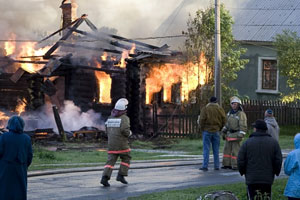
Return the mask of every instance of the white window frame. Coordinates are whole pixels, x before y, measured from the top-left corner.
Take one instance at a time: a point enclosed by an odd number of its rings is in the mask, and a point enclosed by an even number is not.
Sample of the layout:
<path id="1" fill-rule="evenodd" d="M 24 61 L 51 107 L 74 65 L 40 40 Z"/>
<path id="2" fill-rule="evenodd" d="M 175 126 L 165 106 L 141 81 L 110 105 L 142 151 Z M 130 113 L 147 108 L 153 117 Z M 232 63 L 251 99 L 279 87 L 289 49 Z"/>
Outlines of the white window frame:
<path id="1" fill-rule="evenodd" d="M 277 72 L 276 88 L 275 90 L 265 89 L 262 88 L 262 71 L 263 65 L 262 67 L 263 61 L 264 60 L 275 60 L 277 61 L 277 65 L 278 67 L 278 61 L 276 57 L 258 57 L 258 71 L 257 88 L 256 93 L 264 93 L 275 94 L 279 94 L 279 71 L 277 67 Z"/>

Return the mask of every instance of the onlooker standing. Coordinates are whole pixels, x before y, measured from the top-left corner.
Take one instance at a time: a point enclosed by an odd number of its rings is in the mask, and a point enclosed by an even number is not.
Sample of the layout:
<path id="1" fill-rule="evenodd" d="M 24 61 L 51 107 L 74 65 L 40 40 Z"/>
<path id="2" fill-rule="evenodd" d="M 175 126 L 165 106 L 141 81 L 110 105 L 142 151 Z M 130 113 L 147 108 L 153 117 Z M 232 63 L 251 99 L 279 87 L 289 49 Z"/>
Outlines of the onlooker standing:
<path id="1" fill-rule="evenodd" d="M 130 150 L 131 152 L 128 142 L 128 138 L 131 134 L 130 127 L 130 121 L 126 114 L 127 110 L 128 100 L 124 98 L 120 98 L 116 103 L 114 108 L 111 113 L 111 115 L 105 123 L 106 127 L 106 131 L 108 136 L 108 159 L 104 167 L 102 178 L 100 182 L 102 184 L 106 187 L 110 186 L 109 181 L 115 164 L 119 156 L 121 159 L 120 166 L 118 174 L 116 180 L 124 184 L 128 183 L 123 176 L 128 176 L 128 170 L 130 166 L 130 159 L 131 161 Z"/>
<path id="2" fill-rule="evenodd" d="M 239 152 L 238 157 L 238 168 L 241 175 L 245 175 L 247 188 L 248 192 L 247 191 L 249 200 L 260 199 L 271 199 L 271 189 L 274 179 L 275 173 L 278 177 L 281 169 L 282 161 L 282 155 L 280 147 L 277 141 L 273 138 L 267 133 L 267 126 L 264 120 L 257 120 L 254 125 L 254 132 L 250 136 L 243 144 Z"/>
<path id="3" fill-rule="evenodd" d="M 220 136 L 219 132 L 225 124 L 226 116 L 225 117 L 225 112 L 221 106 L 217 103 L 217 98 L 215 97 L 211 97 L 210 99 L 210 103 L 209 103 L 201 110 L 199 122 L 200 128 L 202 132 L 203 146 L 203 156 L 204 158 L 202 166 L 199 170 L 207 171 L 208 169 L 209 157 L 210 147 L 212 143 L 212 145 L 214 160 L 214 168 L 215 170 L 219 170 L 219 152 L 220 140 Z"/>
<path id="4" fill-rule="evenodd" d="M 27 170 L 32 161 L 32 157 L 33 157 L 31 141 L 29 136 L 23 133 L 24 123 L 23 119 L 18 116 L 14 116 L 9 119 L 8 123 L 7 128 L 9 132 L 3 134 L 0 138 L 0 199 L 7 200 L 19 199 L 26 200 L 27 198 Z"/>
<path id="5" fill-rule="evenodd" d="M 284 195 L 288 197 L 289 200 L 300 200 L 300 133 L 299 133 L 295 136 L 294 140 L 295 150 L 289 153 L 284 163 L 284 170 L 285 174 L 289 176 L 289 177 L 284 193 Z"/>
<path id="6" fill-rule="evenodd" d="M 230 169 L 237 170 L 237 158 L 240 147 L 240 143 L 245 135 L 247 130 L 247 118 L 245 113 L 242 109 L 241 104 L 241 100 L 237 97 L 233 96 L 230 100 L 231 104 L 231 110 L 228 112 L 227 117 L 227 121 L 225 125 L 222 130 L 223 135 L 223 139 L 226 139 L 223 154 L 223 165 L 222 169 Z"/>
<path id="7" fill-rule="evenodd" d="M 269 133 L 272 137 L 278 141 L 279 141 L 279 130 L 280 130 L 277 122 L 273 114 L 273 111 L 271 109 L 267 109 L 265 112 L 265 116 L 264 121 L 266 122 L 268 130 L 267 129 L 267 133 Z"/>

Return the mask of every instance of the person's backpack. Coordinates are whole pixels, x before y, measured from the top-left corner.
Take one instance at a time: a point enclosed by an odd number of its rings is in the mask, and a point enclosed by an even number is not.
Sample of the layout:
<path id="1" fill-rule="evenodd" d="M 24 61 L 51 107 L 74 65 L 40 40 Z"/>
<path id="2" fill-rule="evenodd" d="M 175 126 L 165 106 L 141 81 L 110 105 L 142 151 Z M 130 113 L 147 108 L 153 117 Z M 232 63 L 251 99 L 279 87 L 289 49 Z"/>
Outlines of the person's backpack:
<path id="1" fill-rule="evenodd" d="M 208 193 L 204 195 L 199 197 L 197 200 L 238 200 L 238 199 L 232 192 L 228 191 L 218 191 L 214 192 Z"/>

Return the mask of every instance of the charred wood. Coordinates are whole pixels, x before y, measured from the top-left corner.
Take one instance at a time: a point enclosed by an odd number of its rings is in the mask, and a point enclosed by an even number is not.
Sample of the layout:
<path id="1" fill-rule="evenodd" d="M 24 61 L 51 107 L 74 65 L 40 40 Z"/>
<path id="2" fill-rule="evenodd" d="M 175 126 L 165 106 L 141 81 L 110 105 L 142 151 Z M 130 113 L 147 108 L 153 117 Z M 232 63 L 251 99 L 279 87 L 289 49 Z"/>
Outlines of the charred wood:
<path id="1" fill-rule="evenodd" d="M 56 124 L 60 135 L 63 142 L 65 142 L 66 141 L 66 137 L 63 127 L 60 116 L 59 117 L 59 113 L 58 110 L 56 106 L 51 107 L 53 108 L 53 111 Z"/>
<path id="2" fill-rule="evenodd" d="M 127 64 L 126 68 L 127 84 L 126 83 L 127 89 L 126 96 L 129 102 L 128 109 L 128 115 L 130 119 L 130 122 L 133 134 L 137 134 L 141 132 L 140 109 L 141 104 L 140 103 L 140 69 L 137 61 L 129 61 Z"/>
<path id="3" fill-rule="evenodd" d="M 60 42 L 60 45 L 63 46 L 75 48 L 81 48 L 89 50 L 97 51 L 104 52 L 102 51 L 106 52 L 118 54 L 122 54 L 122 51 L 109 49 L 101 48 L 91 47 L 77 44 L 73 44 L 69 43 Z"/>
<path id="4" fill-rule="evenodd" d="M 57 42 L 46 52 L 43 58 L 45 59 L 49 59 L 50 58 L 52 53 L 58 48 L 61 42 L 62 41 L 63 41 L 70 37 L 75 29 L 77 29 L 82 22 L 83 22 L 83 18 L 81 17 L 65 35 Z"/>

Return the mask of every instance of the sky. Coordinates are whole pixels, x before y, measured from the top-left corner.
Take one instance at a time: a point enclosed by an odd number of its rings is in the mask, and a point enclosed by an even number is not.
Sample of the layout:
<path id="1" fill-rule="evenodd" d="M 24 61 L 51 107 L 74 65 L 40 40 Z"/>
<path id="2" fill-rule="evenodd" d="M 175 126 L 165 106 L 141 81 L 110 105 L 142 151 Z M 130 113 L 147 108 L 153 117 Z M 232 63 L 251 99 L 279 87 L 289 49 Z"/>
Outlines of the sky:
<path id="1" fill-rule="evenodd" d="M 99 28 L 103 26 L 114 28 L 118 30 L 117 34 L 129 38 L 158 36 L 158 34 L 169 35 L 180 34 L 185 30 L 189 12 L 193 14 L 197 9 L 206 8 L 209 4 L 215 2 L 212 0 L 185 0 L 181 9 L 175 9 L 182 4 L 183 0 L 94 0 L 74 0 L 78 5 L 77 15 L 87 14 L 89 19 Z M 50 34 L 60 28 L 61 18 L 61 9 L 59 8 L 62 0 L 13 0 L 9 1 L 5 0 L 0 0 L 0 33 L 1 39 L 6 39 L 9 32 L 13 32 L 17 34 L 19 39 L 40 39 L 44 35 Z M 226 4 L 235 4 L 236 0 L 221 0 L 226 2 Z M 164 23 L 164 27 L 160 26 Z M 240 0 L 240 2 L 246 0 Z"/>

